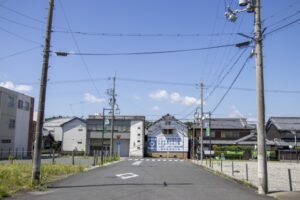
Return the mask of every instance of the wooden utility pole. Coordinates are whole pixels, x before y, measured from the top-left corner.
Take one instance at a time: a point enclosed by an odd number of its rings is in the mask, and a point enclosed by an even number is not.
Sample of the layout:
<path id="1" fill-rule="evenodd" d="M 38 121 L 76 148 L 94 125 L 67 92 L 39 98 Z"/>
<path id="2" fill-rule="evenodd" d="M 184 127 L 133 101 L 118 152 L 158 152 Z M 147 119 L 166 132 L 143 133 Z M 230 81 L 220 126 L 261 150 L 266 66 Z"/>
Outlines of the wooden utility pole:
<path id="1" fill-rule="evenodd" d="M 254 34 L 255 46 L 256 68 L 256 91 L 257 113 L 257 135 L 258 157 L 258 194 L 266 194 L 268 191 L 267 167 L 266 157 L 265 130 L 265 111 L 264 90 L 263 67 L 262 44 L 261 18 L 261 0 L 256 0 L 254 7 L 255 7 L 254 14 Z"/>
<path id="2" fill-rule="evenodd" d="M 38 107 L 37 124 L 35 136 L 34 149 L 33 161 L 32 172 L 32 183 L 39 183 L 40 181 L 41 156 L 42 139 L 42 135 L 44 118 L 45 105 L 46 97 L 47 77 L 48 71 L 49 58 L 50 46 L 51 36 L 52 26 L 53 10 L 54 4 L 54 0 L 49 0 L 49 5 L 47 22 L 46 31 L 45 44 L 43 52 L 43 62 L 41 78 L 40 82 L 40 86 L 39 103 Z"/>

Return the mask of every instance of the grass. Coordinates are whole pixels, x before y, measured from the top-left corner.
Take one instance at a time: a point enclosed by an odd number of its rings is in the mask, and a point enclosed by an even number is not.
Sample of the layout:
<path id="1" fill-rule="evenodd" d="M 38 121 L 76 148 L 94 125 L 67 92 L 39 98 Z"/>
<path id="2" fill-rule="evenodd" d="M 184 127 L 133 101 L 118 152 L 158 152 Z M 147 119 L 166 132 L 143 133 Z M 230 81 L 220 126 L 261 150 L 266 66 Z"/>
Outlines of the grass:
<path id="1" fill-rule="evenodd" d="M 41 171 L 41 179 L 39 184 L 32 185 L 31 180 L 31 175 L 32 165 L 27 163 L 9 163 L 5 164 L 0 164 L 0 199 L 10 196 L 15 193 L 19 191 L 26 191 L 34 189 L 40 189 L 45 188 L 46 184 L 59 178 L 64 177 L 68 175 L 83 171 L 84 167 L 80 165 L 76 165 L 56 164 L 42 164 Z"/>

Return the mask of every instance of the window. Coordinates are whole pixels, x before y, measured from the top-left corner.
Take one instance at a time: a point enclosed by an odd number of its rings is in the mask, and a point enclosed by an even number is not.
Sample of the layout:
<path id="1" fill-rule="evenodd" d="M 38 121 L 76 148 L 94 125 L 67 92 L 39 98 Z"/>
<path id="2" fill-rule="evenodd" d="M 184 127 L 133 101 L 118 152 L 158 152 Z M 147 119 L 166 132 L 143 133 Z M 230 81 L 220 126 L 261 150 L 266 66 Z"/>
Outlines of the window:
<path id="1" fill-rule="evenodd" d="M 14 101 L 14 97 L 10 96 L 8 98 L 8 107 L 14 107 L 14 103 L 15 105 Z"/>
<path id="2" fill-rule="evenodd" d="M 78 131 L 83 131 L 83 129 L 81 128 L 79 128 Z"/>
<path id="3" fill-rule="evenodd" d="M 141 140 L 137 140 L 138 144 L 140 141 Z"/>
<path id="4" fill-rule="evenodd" d="M 30 107 L 30 106 L 29 102 L 25 102 L 24 107 L 25 110 L 28 111 Z"/>
<path id="5" fill-rule="evenodd" d="M 171 129 L 163 129 L 163 134 L 172 134 L 173 132 L 173 130 Z"/>
<path id="6" fill-rule="evenodd" d="M 14 119 L 10 119 L 9 122 L 9 127 L 10 129 L 14 129 L 15 127 L 15 120 Z"/>
<path id="7" fill-rule="evenodd" d="M 3 139 L 2 138 L 1 143 L 5 144 L 3 143 L 7 144 L 11 143 L 11 140 L 9 139 Z"/>
<path id="8" fill-rule="evenodd" d="M 141 127 L 136 128 L 139 129 L 141 129 Z"/>
<path id="9" fill-rule="evenodd" d="M 140 149 L 139 145 L 137 148 L 138 149 Z"/>
<path id="10" fill-rule="evenodd" d="M 18 107 L 19 109 L 23 109 L 23 101 L 22 100 L 18 100 Z"/>
<path id="11" fill-rule="evenodd" d="M 82 141 L 79 141 L 76 143 L 81 144 L 82 144 Z"/>
<path id="12" fill-rule="evenodd" d="M 137 136 L 140 136 L 142 134 L 138 133 Z"/>

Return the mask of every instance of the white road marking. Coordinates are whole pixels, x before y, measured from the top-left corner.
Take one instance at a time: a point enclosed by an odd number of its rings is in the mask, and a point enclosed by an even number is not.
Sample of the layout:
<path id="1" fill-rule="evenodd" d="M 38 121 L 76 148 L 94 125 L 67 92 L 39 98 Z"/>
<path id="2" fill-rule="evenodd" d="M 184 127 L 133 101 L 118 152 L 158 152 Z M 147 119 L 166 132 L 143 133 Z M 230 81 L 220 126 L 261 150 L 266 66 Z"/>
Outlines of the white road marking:
<path id="1" fill-rule="evenodd" d="M 135 161 L 139 160 L 140 159 L 135 159 Z"/>
<path id="2" fill-rule="evenodd" d="M 149 159 L 146 159 L 146 161 L 149 161 Z"/>
<path id="3" fill-rule="evenodd" d="M 158 162 L 162 160 L 158 159 L 157 162 L 158 160 Z"/>
<path id="4" fill-rule="evenodd" d="M 129 159 L 127 160 L 132 161 L 134 159 Z"/>
<path id="5" fill-rule="evenodd" d="M 142 161 L 145 159 L 140 159 Z"/>
<path id="6" fill-rule="evenodd" d="M 174 160 L 176 162 L 179 160 Z"/>
<path id="7" fill-rule="evenodd" d="M 126 173 L 122 174 L 116 174 L 116 176 L 124 180 L 124 179 L 135 178 L 133 177 L 138 177 L 139 175 L 132 173 Z"/>
<path id="8" fill-rule="evenodd" d="M 168 161 L 172 161 L 174 160 L 170 160 Z"/>
<path id="9" fill-rule="evenodd" d="M 185 160 L 180 160 L 180 162 L 183 162 Z"/>
<path id="10" fill-rule="evenodd" d="M 132 165 L 136 165 L 136 166 L 140 165 L 143 161 L 134 161 L 136 162 L 132 163 Z"/>
<path id="11" fill-rule="evenodd" d="M 153 159 L 151 160 L 154 162 L 157 160 Z"/>
<path id="12" fill-rule="evenodd" d="M 164 159 L 163 162 L 164 160 L 164 162 L 168 160 Z"/>

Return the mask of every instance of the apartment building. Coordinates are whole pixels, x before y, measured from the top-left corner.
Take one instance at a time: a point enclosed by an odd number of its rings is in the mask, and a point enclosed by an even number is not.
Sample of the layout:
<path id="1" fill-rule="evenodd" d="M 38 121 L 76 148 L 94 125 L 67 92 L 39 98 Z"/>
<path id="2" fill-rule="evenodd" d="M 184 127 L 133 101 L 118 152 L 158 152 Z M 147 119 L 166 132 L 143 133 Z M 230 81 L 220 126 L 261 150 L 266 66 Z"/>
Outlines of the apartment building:
<path id="1" fill-rule="evenodd" d="M 32 132 L 33 124 L 33 116 L 34 102 L 34 98 L 6 88 L 0 86 L 0 149 L 1 157 L 6 157 L 10 155 L 18 156 L 25 156 L 30 154 L 32 148 L 33 138 L 33 130 Z"/>

